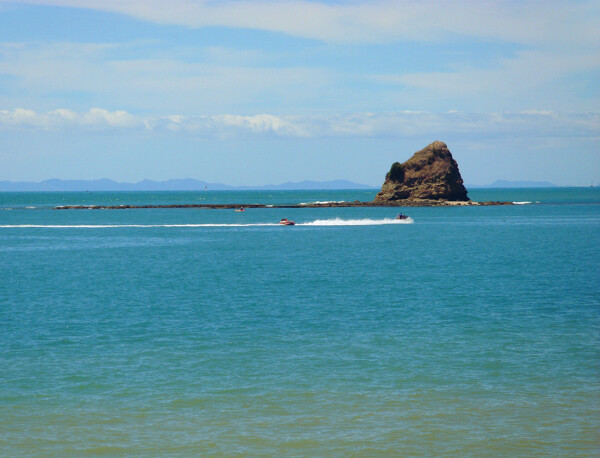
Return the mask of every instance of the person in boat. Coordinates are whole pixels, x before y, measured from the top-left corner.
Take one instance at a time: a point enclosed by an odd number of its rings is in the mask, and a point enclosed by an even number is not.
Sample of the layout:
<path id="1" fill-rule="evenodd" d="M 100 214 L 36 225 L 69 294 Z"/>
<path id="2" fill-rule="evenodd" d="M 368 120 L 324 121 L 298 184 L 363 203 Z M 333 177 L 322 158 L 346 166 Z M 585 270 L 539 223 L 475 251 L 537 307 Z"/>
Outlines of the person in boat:
<path id="1" fill-rule="evenodd" d="M 287 220 L 287 218 L 282 218 L 280 222 L 286 222 Z"/>
<path id="2" fill-rule="evenodd" d="M 406 219 L 407 217 L 403 213 L 399 213 L 396 218 L 397 220 Z"/>

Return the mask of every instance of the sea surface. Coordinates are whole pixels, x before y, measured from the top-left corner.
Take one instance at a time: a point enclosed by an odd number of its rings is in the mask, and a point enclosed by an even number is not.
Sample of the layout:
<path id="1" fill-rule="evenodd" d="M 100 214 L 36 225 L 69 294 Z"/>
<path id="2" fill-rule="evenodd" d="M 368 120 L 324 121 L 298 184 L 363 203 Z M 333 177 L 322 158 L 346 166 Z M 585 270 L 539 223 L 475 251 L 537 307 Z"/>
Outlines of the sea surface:
<path id="1" fill-rule="evenodd" d="M 600 190 L 596 188 L 547 188 L 543 189 L 472 190 L 473 200 L 507 200 L 520 203 L 512 206 L 439 208 L 322 208 L 225 210 L 193 209 L 55 210 L 58 205 L 123 205 L 190 203 L 291 204 L 332 201 L 372 200 L 376 191 L 341 191 L 0 193 L 0 456 L 52 456 L 71 457 L 105 455 L 146 456 L 600 456 Z M 409 214 L 410 220 L 393 221 L 397 210 Z M 290 228 L 276 224 L 285 217 L 298 223 Z"/>

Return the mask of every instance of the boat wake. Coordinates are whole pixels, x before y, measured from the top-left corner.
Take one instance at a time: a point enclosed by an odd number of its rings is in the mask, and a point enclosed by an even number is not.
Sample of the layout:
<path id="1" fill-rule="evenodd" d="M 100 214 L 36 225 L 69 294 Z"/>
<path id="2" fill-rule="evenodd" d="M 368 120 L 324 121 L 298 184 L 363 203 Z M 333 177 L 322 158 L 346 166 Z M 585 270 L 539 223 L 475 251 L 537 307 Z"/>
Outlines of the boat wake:
<path id="1" fill-rule="evenodd" d="M 201 228 L 205 227 L 209 228 L 214 227 L 263 227 L 282 226 L 278 223 L 250 223 L 246 224 L 212 223 L 205 223 L 203 224 L 108 224 L 86 225 L 36 225 L 32 224 L 14 225 L 0 225 L 0 228 L 56 228 L 61 229 L 65 228 L 84 229 L 128 228 Z M 296 226 L 366 226 L 381 225 L 412 224 L 414 221 L 411 217 L 403 220 L 387 219 L 352 219 L 346 220 L 337 218 L 335 219 L 317 220 L 301 223 L 296 223 Z"/>
<path id="2" fill-rule="evenodd" d="M 366 226 L 379 225 L 402 224 L 411 224 L 415 221 L 411 218 L 403 219 L 404 220 L 388 219 L 352 219 L 346 220 L 338 218 L 335 219 L 319 220 L 303 223 L 297 223 L 301 226 Z"/>
<path id="3" fill-rule="evenodd" d="M 279 226 L 279 223 L 267 223 L 245 224 L 230 224 L 208 223 L 206 224 L 135 224 L 93 225 L 0 225 L 0 228 L 78 228 L 87 229 L 116 228 L 183 228 L 206 227 L 240 227 L 273 226 Z"/>
<path id="4" fill-rule="evenodd" d="M 305 202 L 301 202 L 297 205 L 303 206 L 312 205 L 325 205 L 335 203 L 344 203 L 347 201 L 341 200 L 339 201 L 319 201 Z"/>

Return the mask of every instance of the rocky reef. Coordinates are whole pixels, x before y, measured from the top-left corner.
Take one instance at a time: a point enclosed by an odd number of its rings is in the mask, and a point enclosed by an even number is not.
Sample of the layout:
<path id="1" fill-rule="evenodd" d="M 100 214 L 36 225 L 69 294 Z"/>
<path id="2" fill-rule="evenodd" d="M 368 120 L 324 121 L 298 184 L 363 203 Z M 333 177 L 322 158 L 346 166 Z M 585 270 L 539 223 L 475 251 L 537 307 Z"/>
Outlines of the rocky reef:
<path id="1" fill-rule="evenodd" d="M 470 203 L 458 166 L 446 144 L 440 141 L 435 141 L 423 149 L 415 153 L 410 159 L 403 163 L 396 162 L 392 166 L 386 177 L 381 189 L 374 199 L 374 203 L 385 204 L 410 204 L 432 202 L 429 204 L 441 203 L 446 201 Z"/>

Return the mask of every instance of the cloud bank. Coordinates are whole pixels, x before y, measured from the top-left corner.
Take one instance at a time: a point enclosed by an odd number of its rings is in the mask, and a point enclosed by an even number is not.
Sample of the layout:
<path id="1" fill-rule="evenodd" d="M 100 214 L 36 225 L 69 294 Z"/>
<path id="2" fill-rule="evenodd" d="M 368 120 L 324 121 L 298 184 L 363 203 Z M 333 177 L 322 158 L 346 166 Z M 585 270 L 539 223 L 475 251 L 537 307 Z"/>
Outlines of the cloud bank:
<path id="1" fill-rule="evenodd" d="M 291 106 L 317 111 L 328 110 L 334 103 L 336 111 L 415 109 L 420 110 L 517 111 L 533 107 L 561 111 L 596 111 L 600 98 L 595 90 L 600 63 L 600 7 L 593 1 L 437 1 L 278 1 L 274 0 L 238 1 L 170 0 L 166 8 L 163 0 L 20 0 L 18 8 L 29 9 L 28 4 L 117 13 L 155 24 L 157 42 L 147 40 L 146 32 L 139 34 L 137 20 L 126 24 L 132 35 L 127 41 L 101 42 L 47 40 L 43 41 L 0 42 L 0 88 L 4 92 L 2 107 L 27 106 L 42 110 L 61 105 L 80 110 L 95 105 L 158 113 L 166 111 L 190 114 L 200 105 L 206 112 L 285 112 Z M 205 43 L 200 39 L 175 40 L 160 24 L 170 24 L 192 29 L 207 27 L 239 28 L 276 32 L 272 35 L 254 34 L 249 43 Z M 298 52 L 298 40 L 283 40 L 281 34 L 304 38 Z M 81 93 L 88 97 L 83 105 L 72 103 Z M 275 45 L 280 41 L 291 47 L 283 52 Z M 85 14 L 90 23 L 101 15 Z M 58 10 L 38 9 L 50 15 Z M 229 35 L 229 28 L 218 32 Z"/>
<path id="2" fill-rule="evenodd" d="M 405 111 L 381 113 L 363 113 L 311 116 L 278 116 L 267 114 L 259 114 L 247 116 L 232 114 L 185 116 L 181 115 L 169 115 L 157 117 L 141 117 L 122 110 L 111 111 L 95 107 L 84 113 L 62 108 L 46 112 L 38 112 L 28 109 L 18 108 L 13 110 L 0 110 L 0 130 L 68 131 L 73 132 L 108 131 L 125 133 L 134 131 L 158 134 L 184 135 L 202 138 L 219 139 L 253 137 L 309 138 L 361 137 L 411 137 L 425 135 L 443 136 L 450 134 L 481 137 L 497 136 L 530 137 L 579 137 L 600 138 L 600 112 L 570 113 L 534 110 L 508 113 L 468 113 L 455 111 L 440 113 L 421 111 Z"/>

